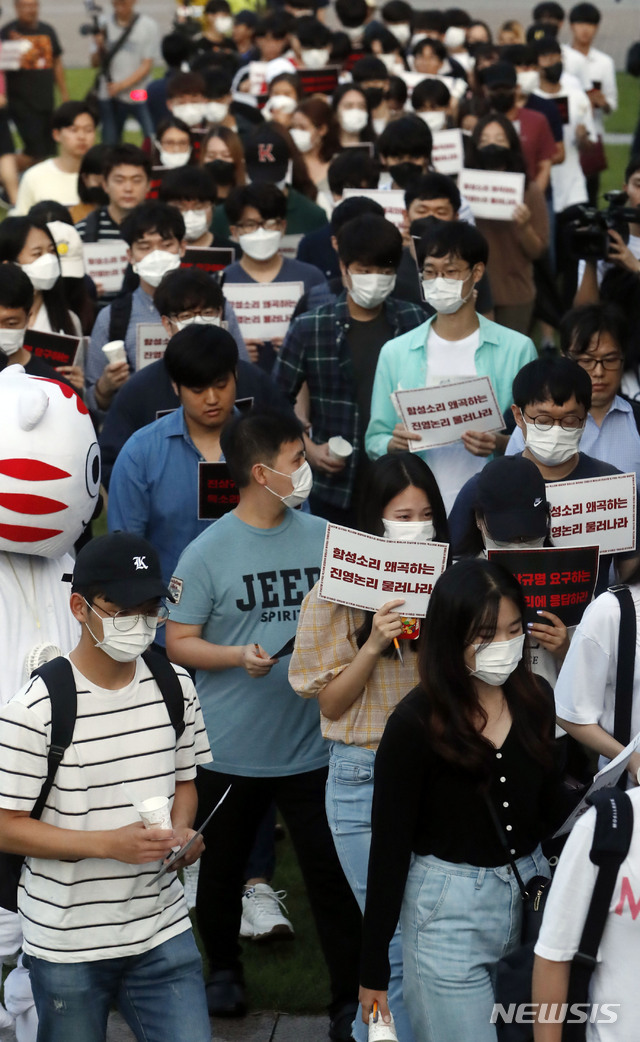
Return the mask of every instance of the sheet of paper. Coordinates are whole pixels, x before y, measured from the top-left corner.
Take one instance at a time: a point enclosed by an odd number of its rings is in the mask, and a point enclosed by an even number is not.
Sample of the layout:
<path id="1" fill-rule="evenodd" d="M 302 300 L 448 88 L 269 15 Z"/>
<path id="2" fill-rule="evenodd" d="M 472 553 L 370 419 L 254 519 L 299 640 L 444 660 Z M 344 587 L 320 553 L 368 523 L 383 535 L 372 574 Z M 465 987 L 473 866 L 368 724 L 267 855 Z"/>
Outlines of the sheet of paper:
<path id="1" fill-rule="evenodd" d="M 640 745 L 640 731 L 625 748 L 614 759 L 595 775 L 594 780 L 583 798 L 578 805 L 555 833 L 554 838 L 569 833 L 575 823 L 589 808 L 588 800 L 596 792 L 606 788 L 610 788 L 614 786 L 627 768 L 630 758 Z"/>
<path id="2" fill-rule="evenodd" d="M 525 174 L 520 173 L 496 172 L 472 169 L 461 169 L 458 180 L 458 187 L 461 194 L 469 203 L 472 212 L 475 217 L 494 220 L 511 221 L 516 207 L 524 201 Z"/>
<path id="3" fill-rule="evenodd" d="M 226 283 L 224 287 L 225 296 L 233 308 L 245 341 L 249 340 L 268 341 L 286 336 L 293 312 L 304 291 L 303 282 L 272 282 L 268 283 L 236 284 Z"/>
<path id="4" fill-rule="evenodd" d="M 480 432 L 501 430 L 505 423 L 489 378 L 477 377 L 472 379 L 435 386 L 395 391 L 395 398 L 403 423 L 411 432 L 420 434 L 422 440 L 409 443 L 411 451 L 417 452 L 459 441 L 466 429 Z"/>
<path id="5" fill-rule="evenodd" d="M 636 474 L 630 473 L 572 481 L 547 483 L 546 491 L 551 513 L 551 538 L 555 546 L 598 544 L 601 554 L 636 550 Z"/>

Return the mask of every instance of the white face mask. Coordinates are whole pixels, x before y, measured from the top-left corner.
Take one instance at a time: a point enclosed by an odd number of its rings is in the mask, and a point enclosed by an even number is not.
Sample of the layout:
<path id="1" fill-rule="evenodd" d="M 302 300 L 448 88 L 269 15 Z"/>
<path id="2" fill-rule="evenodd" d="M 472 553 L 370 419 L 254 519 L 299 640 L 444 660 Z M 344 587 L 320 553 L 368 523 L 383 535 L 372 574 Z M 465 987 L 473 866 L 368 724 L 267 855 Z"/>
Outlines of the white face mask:
<path id="1" fill-rule="evenodd" d="M 437 111 L 433 112 L 424 112 L 418 113 L 421 119 L 426 123 L 430 130 L 434 133 L 438 132 L 444 129 L 446 124 L 446 113 L 441 111 Z"/>
<path id="2" fill-rule="evenodd" d="M 388 121 L 386 117 L 379 117 L 372 120 L 373 127 L 375 134 L 379 136 L 383 132 L 387 125 Z"/>
<path id="3" fill-rule="evenodd" d="M 228 36 L 231 32 L 233 28 L 233 16 L 220 14 L 214 17 L 214 25 L 217 32 L 224 36 Z"/>
<path id="4" fill-rule="evenodd" d="M 584 426 L 575 430 L 566 431 L 557 424 L 545 431 L 540 430 L 532 423 L 528 423 L 523 416 L 526 432 L 525 440 L 526 446 L 538 461 L 549 466 L 555 466 L 566 462 L 578 452 L 580 440 L 584 431 Z"/>
<path id="5" fill-rule="evenodd" d="M 204 106 L 204 117 L 208 123 L 221 123 L 227 116 L 229 109 L 229 105 L 218 101 L 209 101 Z"/>
<path id="6" fill-rule="evenodd" d="M 384 302 L 393 291 L 396 283 L 396 275 L 368 274 L 350 274 L 351 286 L 349 292 L 354 302 L 359 306 L 365 309 L 374 309 Z"/>
<path id="7" fill-rule="evenodd" d="M 486 550 L 504 550 L 521 551 L 544 547 L 545 537 L 529 540 L 525 543 L 514 543 L 506 541 L 501 541 L 493 540 L 488 534 L 483 532 L 483 539 Z"/>
<path id="8" fill-rule="evenodd" d="M 35 291 L 47 291 L 51 289 L 61 274 L 57 255 L 48 253 L 42 255 L 34 261 L 28 264 L 20 266 L 25 273 L 29 278 Z"/>
<path id="9" fill-rule="evenodd" d="M 382 518 L 385 538 L 405 542 L 410 542 L 423 541 L 428 542 L 433 540 L 435 535 L 435 527 L 432 520 L 428 520 L 413 522 L 408 522 Z"/>
<path id="10" fill-rule="evenodd" d="M 530 94 L 539 88 L 539 74 L 537 70 L 523 70 L 518 72 L 517 73 L 517 82 L 523 93 L 527 95 Z"/>
<path id="11" fill-rule="evenodd" d="M 314 48 L 316 49 L 301 50 L 301 58 L 304 65 L 307 69 L 318 70 L 323 68 L 328 64 L 330 55 L 329 49 L 323 48 Z"/>
<path id="12" fill-rule="evenodd" d="M 207 209 L 200 209 L 196 210 L 190 210 L 183 213 L 183 218 L 185 225 L 185 238 L 189 241 L 195 241 L 205 234 L 209 227 L 209 215 Z"/>
<path id="13" fill-rule="evenodd" d="M 174 169 L 182 167 L 188 163 L 190 156 L 190 150 L 185 152 L 168 152 L 158 145 L 159 158 L 161 166 L 168 169 Z"/>
<path id="14" fill-rule="evenodd" d="M 358 133 L 366 127 L 369 118 L 367 111 L 359 108 L 350 108 L 342 110 L 339 114 L 339 124 L 346 133 Z"/>
<path id="15" fill-rule="evenodd" d="M 400 44 L 404 47 L 407 45 L 411 37 L 411 28 L 409 24 L 405 23 L 389 25 L 385 26 L 393 35 Z"/>
<path id="16" fill-rule="evenodd" d="M 155 639 L 157 625 L 149 626 L 144 616 L 139 617 L 136 623 L 130 630 L 123 632 L 116 629 L 115 621 L 111 616 L 101 617 L 90 604 L 86 602 L 90 609 L 101 619 L 103 630 L 103 641 L 98 641 L 88 624 L 84 623 L 96 643 L 95 646 L 100 648 L 112 659 L 121 663 L 132 662 L 148 649 Z"/>
<path id="17" fill-rule="evenodd" d="M 205 106 L 203 103 L 195 103 L 191 102 L 174 106 L 172 113 L 175 117 L 181 120 L 190 127 L 196 126 L 203 121 Z"/>
<path id="18" fill-rule="evenodd" d="M 239 243 L 243 251 L 251 258 L 258 261 L 270 259 L 276 254 L 280 246 L 282 237 L 282 233 L 278 231 L 267 231 L 263 227 L 254 232 L 239 236 Z"/>
<path id="19" fill-rule="evenodd" d="M 290 131 L 291 136 L 296 146 L 302 154 L 310 151 L 313 146 L 312 135 L 311 131 L 297 128 L 292 128 Z"/>
<path id="20" fill-rule="evenodd" d="M 306 460 L 290 475 L 285 474 L 263 464 L 266 469 L 290 479 L 293 487 L 293 492 L 287 495 L 283 496 L 266 486 L 265 487 L 270 493 L 280 499 L 285 506 L 294 508 L 306 501 L 311 491 L 313 484 L 313 476 L 310 464 Z"/>
<path id="21" fill-rule="evenodd" d="M 139 276 L 142 281 L 155 288 L 159 285 L 165 274 L 180 267 L 181 259 L 179 255 L 168 251 L 160 250 L 153 250 L 140 260 L 132 265 L 133 272 Z"/>
<path id="22" fill-rule="evenodd" d="M 402 63 L 394 53 L 389 54 L 380 54 L 378 56 L 383 62 L 387 70 L 390 74 L 394 74 L 395 70 L 398 69 L 404 71 L 404 67 Z"/>
<path id="23" fill-rule="evenodd" d="M 446 31 L 443 41 L 447 48 L 455 49 L 463 46 L 466 40 L 466 35 L 463 28 L 455 26 L 450 26 Z"/>
<path id="24" fill-rule="evenodd" d="M 297 100 L 287 95 L 281 94 L 274 94 L 268 100 L 263 111 L 266 119 L 271 112 L 276 111 L 286 114 L 292 114 L 296 109 L 298 104 Z"/>
<path id="25" fill-rule="evenodd" d="M 221 318 L 216 316 L 197 315 L 187 320 L 183 321 L 175 320 L 175 325 L 178 331 L 181 331 L 191 325 L 212 326 L 221 327 Z"/>
<path id="26" fill-rule="evenodd" d="M 469 671 L 472 676 L 492 686 L 502 686 L 513 672 L 522 658 L 525 636 L 524 634 L 507 641 L 497 641 L 484 645 L 475 644 L 475 669 Z"/>
<path id="27" fill-rule="evenodd" d="M 431 280 L 424 280 L 422 283 L 425 300 L 439 313 L 446 314 L 454 314 L 470 299 L 473 292 L 473 282 L 468 296 L 463 296 L 463 288 L 467 279 L 460 280 L 439 276 Z"/>
<path id="28" fill-rule="evenodd" d="M 341 29 L 348 37 L 352 44 L 360 40 L 364 31 L 364 24 L 359 26 L 353 27 L 342 26 Z"/>
<path id="29" fill-rule="evenodd" d="M 0 328 L 0 349 L 5 355 L 10 356 L 14 354 L 23 347 L 26 329 Z"/>

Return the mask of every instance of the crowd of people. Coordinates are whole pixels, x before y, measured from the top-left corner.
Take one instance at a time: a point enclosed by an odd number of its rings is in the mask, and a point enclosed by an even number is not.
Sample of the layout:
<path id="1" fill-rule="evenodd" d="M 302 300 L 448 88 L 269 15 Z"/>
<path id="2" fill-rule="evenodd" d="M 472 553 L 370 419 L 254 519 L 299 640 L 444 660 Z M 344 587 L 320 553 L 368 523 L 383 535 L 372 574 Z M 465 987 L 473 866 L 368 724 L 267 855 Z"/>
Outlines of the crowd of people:
<path id="1" fill-rule="evenodd" d="M 21 952 L 5 984 L 0 1026 L 15 1024 L 19 1042 L 102 1042 L 114 1001 L 139 1040 L 206 1042 L 210 1016 L 242 1017 L 248 1009 L 240 943 L 296 938 L 277 879 L 277 811 L 295 848 L 330 982 L 329 1039 L 365 1042 L 371 1018 L 392 1022 L 399 1042 L 497 1042 L 495 965 L 518 944 L 523 914 L 518 879 L 550 875 L 546 844 L 575 803 L 566 776 L 585 782 L 624 749 L 615 712 L 622 607 L 608 586 L 626 582 L 640 623 L 640 499 L 630 514 L 631 548 L 601 551 L 593 601 L 575 626 L 552 601 L 531 620 L 526 590 L 492 552 L 553 548 L 556 489 L 640 473 L 640 156 L 632 153 L 605 217 L 597 212 L 606 162 L 603 118 L 618 107 L 615 62 L 595 46 L 602 13 L 593 3 L 539 2 L 526 26 L 512 18 L 493 28 L 464 9 L 414 11 L 405 0 L 287 0 L 267 6 L 220 0 L 178 8 L 169 34 L 130 0 L 116 0 L 86 28 L 96 83 L 84 100 L 69 100 L 59 35 L 39 18 L 39 0 L 15 0 L 16 16 L 0 33 L 15 62 L 0 74 L 0 183 L 8 214 L 0 225 L 0 576 L 0 628 L 6 665 L 0 699 L 0 850 L 24 858 L 15 911 L 0 889 L 0 963 Z M 319 592 L 327 524 L 396 543 L 445 544 L 444 566 L 421 620 L 403 617 L 404 598 L 382 595 L 374 611 Z M 537 950 L 533 1003 L 564 1003 L 594 880 L 586 867 L 595 811 L 572 834 Z M 632 974 L 639 877 L 632 850 L 623 866 L 592 1001 L 618 1004 L 617 1023 L 589 1023 L 588 1042 L 631 1039 L 640 1011 Z M 459 385 L 488 377 L 499 423 L 473 425 L 427 448 L 399 405 L 399 392 Z M 537 1019 L 535 1042 L 560 1042 L 563 1023 Z M 636 807 L 640 752 L 633 750 L 625 774 Z M 190 928 L 192 908 L 207 962 L 206 979 Z M 640 728 L 634 671 L 630 737 Z M 147 804 L 159 800 L 168 811 L 146 822 Z M 122 140 L 133 119 L 141 144 Z"/>

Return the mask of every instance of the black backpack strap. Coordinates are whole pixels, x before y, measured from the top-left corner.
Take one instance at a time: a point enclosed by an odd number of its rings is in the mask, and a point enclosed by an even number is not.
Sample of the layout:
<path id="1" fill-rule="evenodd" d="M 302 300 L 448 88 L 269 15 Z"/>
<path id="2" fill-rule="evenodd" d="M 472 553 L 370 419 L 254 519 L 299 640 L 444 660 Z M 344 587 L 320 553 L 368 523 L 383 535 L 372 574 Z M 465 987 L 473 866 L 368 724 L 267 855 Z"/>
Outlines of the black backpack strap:
<path id="1" fill-rule="evenodd" d="M 108 334 L 108 338 L 109 342 L 116 340 L 124 340 L 130 320 L 132 308 L 132 293 L 124 293 L 114 299 L 110 306 L 110 312 Z"/>
<path id="2" fill-rule="evenodd" d="M 626 585 L 617 585 L 609 588 L 620 604 L 620 623 L 617 662 L 614 724 L 613 735 L 624 747 L 631 741 L 631 723 L 637 634 L 635 605 L 629 589 Z M 623 772 L 622 781 L 626 786 L 626 772 Z"/>
<path id="3" fill-rule="evenodd" d="M 98 208 L 87 215 L 84 222 L 84 228 L 82 237 L 83 243 L 94 243 L 98 242 L 100 214 L 100 209 Z"/>
<path id="4" fill-rule="evenodd" d="M 178 677 L 173 667 L 167 658 L 157 652 L 148 650 L 143 653 L 142 657 L 159 687 L 172 725 L 175 731 L 177 741 L 185 731 L 184 712 L 184 700 L 182 688 Z"/>
<path id="5" fill-rule="evenodd" d="M 596 808 L 597 817 L 589 859 L 599 868 L 580 943 L 571 965 L 568 998 L 569 1007 L 573 1003 L 584 1004 L 588 1002 L 589 983 L 596 964 L 596 957 L 605 927 L 611 901 L 620 867 L 628 853 L 632 837 L 634 820 L 633 807 L 628 795 L 620 789 L 614 787 L 594 793 L 591 801 Z M 585 1037 L 586 1025 L 567 1022 L 563 1032 L 563 1042 L 574 1042 Z"/>
<path id="6" fill-rule="evenodd" d="M 75 726 L 77 711 L 77 699 L 76 686 L 72 668 L 69 660 L 63 657 L 57 657 L 34 670 L 31 676 L 39 676 L 44 682 L 48 690 L 51 706 L 51 742 L 48 755 L 47 776 L 31 813 L 31 817 L 40 819 L 60 763 L 66 750 L 71 743 Z"/>

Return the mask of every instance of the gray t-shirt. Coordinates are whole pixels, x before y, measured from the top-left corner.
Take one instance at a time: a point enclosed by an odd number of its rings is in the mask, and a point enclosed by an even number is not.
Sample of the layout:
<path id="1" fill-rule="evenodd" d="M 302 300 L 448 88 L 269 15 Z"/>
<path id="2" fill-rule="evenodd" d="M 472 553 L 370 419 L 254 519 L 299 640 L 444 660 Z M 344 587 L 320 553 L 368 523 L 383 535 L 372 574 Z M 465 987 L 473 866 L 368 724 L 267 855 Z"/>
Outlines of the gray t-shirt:
<path id="1" fill-rule="evenodd" d="M 159 60 L 160 50 L 160 31 L 157 22 L 147 14 L 139 14 L 136 22 L 123 45 L 118 51 L 109 66 L 109 73 L 111 82 L 118 82 L 131 76 L 145 59 L 152 59 L 154 63 Z M 107 47 L 111 48 L 127 29 L 118 23 L 112 13 L 101 23 L 105 34 Z M 141 103 L 141 99 L 131 99 L 131 90 L 143 89 L 151 79 L 151 73 L 133 87 L 116 95 L 118 100 L 129 103 Z"/>

